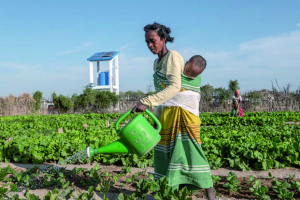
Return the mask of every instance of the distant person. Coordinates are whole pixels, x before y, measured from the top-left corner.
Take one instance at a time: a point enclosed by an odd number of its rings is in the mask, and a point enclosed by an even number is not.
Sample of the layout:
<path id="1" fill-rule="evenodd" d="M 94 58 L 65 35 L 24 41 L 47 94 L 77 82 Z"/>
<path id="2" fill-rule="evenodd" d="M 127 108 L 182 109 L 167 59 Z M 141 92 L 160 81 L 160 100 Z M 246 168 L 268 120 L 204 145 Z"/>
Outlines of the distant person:
<path id="1" fill-rule="evenodd" d="M 241 101 L 242 103 L 242 98 L 240 94 L 240 92 L 241 91 L 237 90 L 236 89 L 235 94 L 232 98 L 232 107 L 231 116 L 234 117 L 243 117 L 243 112 L 241 107 L 240 106 Z"/>
<path id="2" fill-rule="evenodd" d="M 162 138 L 158 145 L 154 148 L 154 168 L 156 180 L 162 177 L 167 176 L 169 180 L 169 184 L 174 189 L 179 187 L 179 185 L 186 185 L 189 190 L 197 190 L 201 188 L 206 189 L 209 199 L 215 199 L 210 167 L 208 162 L 201 147 L 200 134 L 200 117 L 196 115 L 184 108 L 189 103 L 188 98 L 193 99 L 200 96 L 199 92 L 189 90 L 192 86 L 188 84 L 183 89 L 184 81 L 181 76 L 184 71 L 184 62 L 182 56 L 176 51 L 167 49 L 166 42 L 173 42 L 174 37 L 170 37 L 171 30 L 163 25 L 157 23 L 153 23 L 144 27 L 146 43 L 150 51 L 159 56 L 154 62 L 154 83 L 157 94 L 150 95 L 144 98 L 134 107 L 133 112 L 142 112 L 149 107 L 158 106 L 164 103 L 170 103 L 170 106 L 164 106 L 161 112 L 159 120 L 162 126 L 160 133 Z M 186 68 L 188 75 L 190 67 Z M 197 77 L 194 73 L 190 75 Z"/>

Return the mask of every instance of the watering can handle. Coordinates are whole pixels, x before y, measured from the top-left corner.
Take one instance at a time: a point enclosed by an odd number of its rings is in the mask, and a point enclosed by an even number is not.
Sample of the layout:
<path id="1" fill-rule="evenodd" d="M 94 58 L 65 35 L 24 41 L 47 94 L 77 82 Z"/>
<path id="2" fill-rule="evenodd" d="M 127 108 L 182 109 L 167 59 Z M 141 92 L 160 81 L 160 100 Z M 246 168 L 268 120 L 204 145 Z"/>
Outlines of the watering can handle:
<path id="1" fill-rule="evenodd" d="M 154 121 L 157 125 L 157 130 L 159 133 L 161 129 L 161 125 L 159 121 L 152 112 L 150 112 L 147 108 L 145 111 Z M 119 123 L 123 120 L 131 113 L 133 109 L 131 109 L 128 111 L 118 119 L 115 125 L 115 127 L 116 131 L 119 131 Z"/>

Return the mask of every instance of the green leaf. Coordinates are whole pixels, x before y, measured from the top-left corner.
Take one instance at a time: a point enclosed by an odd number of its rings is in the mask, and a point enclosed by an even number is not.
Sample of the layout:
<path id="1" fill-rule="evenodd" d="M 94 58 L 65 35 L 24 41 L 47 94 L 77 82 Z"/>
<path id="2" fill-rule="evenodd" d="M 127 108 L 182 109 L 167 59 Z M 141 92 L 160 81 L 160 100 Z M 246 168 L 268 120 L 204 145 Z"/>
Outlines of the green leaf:
<path id="1" fill-rule="evenodd" d="M 17 185 L 13 184 L 10 184 L 10 190 L 13 192 L 19 192 Z"/>
<path id="2" fill-rule="evenodd" d="M 58 193 L 58 197 L 62 197 L 63 199 L 67 199 L 67 200 L 71 198 L 71 194 L 75 191 L 75 189 L 71 189 L 70 187 L 68 188 L 59 194 Z"/>

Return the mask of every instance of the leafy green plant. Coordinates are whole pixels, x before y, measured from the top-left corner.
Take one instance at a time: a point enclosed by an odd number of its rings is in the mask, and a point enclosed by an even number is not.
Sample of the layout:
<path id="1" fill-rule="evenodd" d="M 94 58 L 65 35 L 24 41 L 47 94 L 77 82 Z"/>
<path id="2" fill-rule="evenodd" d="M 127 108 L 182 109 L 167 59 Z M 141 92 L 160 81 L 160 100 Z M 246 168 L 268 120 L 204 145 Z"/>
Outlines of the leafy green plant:
<path id="1" fill-rule="evenodd" d="M 137 198 L 140 198 L 145 200 L 146 196 L 147 193 L 149 192 L 151 184 L 144 179 L 141 179 L 137 184 L 136 191 L 135 193 Z"/>
<path id="2" fill-rule="evenodd" d="M 62 197 L 62 198 L 67 200 L 71 198 L 71 194 L 75 191 L 75 189 L 71 189 L 69 186 L 68 188 L 65 188 L 67 189 L 58 194 L 58 197 Z"/>
<path id="3" fill-rule="evenodd" d="M 238 178 L 236 174 L 232 172 L 229 172 L 227 178 L 227 182 L 222 186 L 229 189 L 228 190 L 232 192 L 237 192 L 235 191 L 239 192 L 241 190 L 241 186 L 237 184 L 239 184 Z"/>
<path id="4" fill-rule="evenodd" d="M 298 193 L 300 193 L 300 182 L 296 181 L 294 182 L 292 182 L 292 188 L 297 190 Z"/>
<path id="5" fill-rule="evenodd" d="M 40 199 L 39 196 L 32 194 L 29 193 L 29 189 L 26 189 L 25 195 L 24 195 L 27 199 L 28 200 L 39 200 Z"/>
<path id="6" fill-rule="evenodd" d="M 211 114 L 201 113 L 201 117 L 202 125 L 222 125 L 220 126 L 200 127 L 207 134 L 201 134 L 201 141 L 206 144 L 202 147 L 212 169 L 217 169 L 221 167 L 233 167 L 244 171 L 248 170 L 252 167 L 259 170 L 264 170 L 293 166 L 300 166 L 299 156 L 300 146 L 300 139 L 298 135 L 300 127 L 291 125 L 279 126 L 272 126 L 284 124 L 287 119 L 300 120 L 300 114 L 296 112 L 286 112 L 270 113 L 266 112 L 264 113 L 245 113 L 244 118 L 233 118 L 228 119 L 228 113 L 213 113 Z M 92 148 L 100 147 L 120 138 L 114 129 L 114 126 L 106 127 L 104 123 L 108 120 L 120 117 L 120 114 L 113 113 L 109 114 L 59 115 L 40 116 L 35 115 L 0 117 L 0 129 L 1 133 L 0 138 L 0 161 L 5 162 L 11 162 L 32 163 L 37 164 L 45 162 L 55 162 L 64 160 L 71 156 L 76 152 L 84 150 L 89 146 Z M 154 151 L 150 151 L 147 155 L 140 157 L 133 154 L 123 154 L 95 155 L 92 160 L 99 163 L 112 164 L 121 161 L 124 166 L 135 166 L 142 167 L 153 166 Z M 57 134 L 58 128 L 63 128 L 64 134 Z M 14 140 L 9 142 L 6 140 L 13 135 Z M 92 102 L 92 99 L 86 97 L 86 103 Z M 81 125 L 86 123 L 89 125 L 86 129 Z M 130 115 L 127 119 L 130 119 L 136 115 Z M 149 116 L 147 120 L 152 123 Z M 89 160 L 83 160 L 85 164 Z"/>
<path id="7" fill-rule="evenodd" d="M 43 198 L 43 200 L 58 200 L 59 198 L 58 197 L 59 191 L 56 187 L 52 192 L 49 191 Z"/>
<path id="8" fill-rule="evenodd" d="M 131 171 L 132 167 L 122 167 L 121 169 L 124 174 L 131 173 Z"/>
<path id="9" fill-rule="evenodd" d="M 8 188 L 4 188 L 9 185 L 10 187 L 10 191 L 14 192 L 18 192 L 18 189 L 16 185 L 14 184 L 7 184 L 9 183 L 5 184 L 1 187 L 0 188 L 0 199 L 3 199 L 8 198 Z"/>
<path id="10" fill-rule="evenodd" d="M 126 178 L 125 181 L 127 184 L 133 181 L 129 178 Z"/>
<path id="11" fill-rule="evenodd" d="M 74 198 L 72 199 L 78 200 L 82 200 L 86 199 L 87 200 L 91 200 L 93 198 L 94 194 L 93 186 L 90 186 L 88 190 L 88 193 L 79 193 L 81 192 L 77 191 L 77 196 L 79 197 L 75 197 L 72 193 L 71 196 Z M 106 198 L 102 199 L 105 200 L 105 199 Z"/>
<path id="12" fill-rule="evenodd" d="M 11 200 L 24 200 L 20 198 L 18 194 L 14 194 L 12 195 L 11 196 Z"/>
<path id="13" fill-rule="evenodd" d="M 258 179 L 254 181 L 254 183 L 253 187 L 249 188 L 250 191 L 253 192 L 254 195 L 257 199 L 262 200 L 271 200 L 269 196 L 267 195 L 266 194 L 266 193 L 268 190 L 267 186 L 261 186 L 261 181 Z"/>
<path id="14" fill-rule="evenodd" d="M 16 174 L 17 172 L 12 169 L 10 165 L 6 166 L 8 167 L 0 168 L 0 181 L 3 181 L 6 175 L 9 174 Z"/>
<path id="15" fill-rule="evenodd" d="M 134 183 L 138 181 L 137 176 L 137 174 L 133 174 L 132 177 L 131 181 L 132 179 L 132 183 Z"/>
<path id="16" fill-rule="evenodd" d="M 159 179 L 156 182 L 158 186 L 159 189 L 157 190 L 155 195 L 154 196 L 155 199 L 160 200 L 172 200 L 172 197 L 174 193 L 173 192 L 172 187 L 168 185 L 169 181 L 168 181 L 167 177 L 163 177 Z"/>
<path id="17" fill-rule="evenodd" d="M 128 196 L 124 193 L 120 193 L 118 197 L 118 200 L 136 200 L 137 198 L 136 196 L 135 198 L 135 193 L 134 193 L 129 196 Z"/>
<path id="18" fill-rule="evenodd" d="M 105 196 L 109 191 L 111 187 L 114 183 L 113 179 L 111 178 L 113 177 L 108 177 L 106 181 L 103 177 L 101 177 L 100 184 L 97 185 L 96 190 L 97 191 L 98 191 L 104 195 L 103 199 L 106 200 Z"/>
<path id="19" fill-rule="evenodd" d="M 218 176 L 212 175 L 211 178 L 212 176 L 213 184 L 219 184 L 221 180 L 222 180 L 220 176 Z"/>
<path id="20" fill-rule="evenodd" d="M 276 178 L 277 177 L 273 176 L 271 172 L 269 172 L 267 177 L 265 178 L 272 180 Z"/>
<path id="21" fill-rule="evenodd" d="M 281 199 L 290 200 L 294 199 L 293 197 L 294 193 L 288 191 L 287 189 L 291 187 L 291 185 L 285 180 L 282 182 L 280 182 L 276 180 L 274 181 L 272 181 L 272 187 L 273 191 L 274 191 L 278 194 L 277 196 Z"/>
<path id="22" fill-rule="evenodd" d="M 293 181 L 294 177 L 295 179 L 295 174 L 291 175 L 293 174 L 289 174 L 289 180 L 292 181 Z"/>
<path id="23" fill-rule="evenodd" d="M 249 176 L 249 182 L 248 180 L 247 185 L 253 185 L 255 182 L 255 177 L 252 175 Z"/>
<path id="24" fill-rule="evenodd" d="M 180 190 L 176 189 L 175 190 L 173 194 L 173 198 L 171 199 L 178 200 L 192 200 L 192 197 L 187 197 L 189 196 L 189 192 L 187 188 L 185 187 L 183 188 L 179 191 Z"/>
<path id="25" fill-rule="evenodd" d="M 34 168 L 26 170 L 25 172 L 21 171 L 21 172 L 16 174 L 13 180 L 13 182 L 14 182 L 18 185 L 31 188 L 35 188 L 36 187 L 40 184 L 42 184 L 43 180 L 43 174 L 39 169 L 39 167 L 35 166 L 34 167 Z"/>

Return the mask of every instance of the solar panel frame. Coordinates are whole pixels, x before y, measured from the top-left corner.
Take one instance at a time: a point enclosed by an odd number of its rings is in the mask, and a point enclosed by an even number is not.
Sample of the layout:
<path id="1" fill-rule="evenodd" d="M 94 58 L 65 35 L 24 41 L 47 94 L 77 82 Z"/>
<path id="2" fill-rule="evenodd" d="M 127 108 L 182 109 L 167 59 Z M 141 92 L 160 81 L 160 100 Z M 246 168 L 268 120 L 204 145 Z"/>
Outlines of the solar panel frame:
<path id="1" fill-rule="evenodd" d="M 99 52 L 94 54 L 94 55 L 87 59 L 89 61 L 108 61 L 114 59 L 114 57 L 118 55 L 121 52 L 119 51 L 111 51 L 107 52 Z"/>

